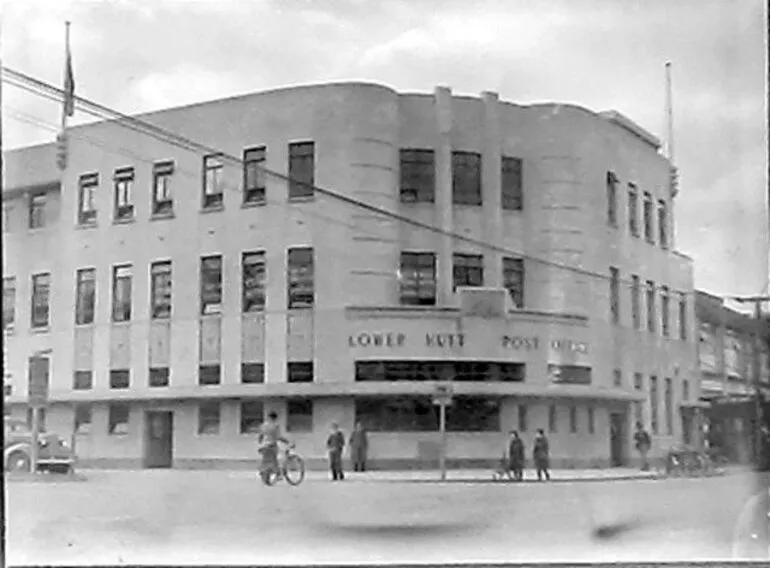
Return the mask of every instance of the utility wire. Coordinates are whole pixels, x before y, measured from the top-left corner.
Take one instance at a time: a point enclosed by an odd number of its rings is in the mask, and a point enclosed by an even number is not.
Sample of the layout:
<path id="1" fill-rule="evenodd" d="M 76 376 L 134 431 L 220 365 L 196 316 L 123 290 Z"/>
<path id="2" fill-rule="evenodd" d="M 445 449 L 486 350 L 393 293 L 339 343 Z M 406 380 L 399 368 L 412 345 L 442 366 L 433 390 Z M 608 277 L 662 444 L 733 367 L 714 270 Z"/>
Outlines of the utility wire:
<path id="1" fill-rule="evenodd" d="M 399 221 L 406 224 L 463 242 L 548 266 L 607 281 L 612 280 L 609 275 L 537 257 L 486 242 L 415 220 L 395 212 L 372 205 L 313 184 L 312 189 L 320 194 L 339 200 L 349 205 Z M 244 165 L 242 159 L 212 147 L 204 145 L 136 118 L 124 114 L 79 96 L 74 96 L 75 104 L 81 110 L 95 117 L 116 122 L 130 129 L 192 152 L 207 155 L 214 155 L 240 166 Z M 3 82 L 60 103 L 64 97 L 64 91 L 51 84 L 4 66 L 2 66 Z M 267 174 L 287 182 L 293 181 L 290 177 L 261 166 L 257 166 Z M 620 280 L 631 287 L 633 280 Z M 685 296 L 694 294 L 686 291 L 678 294 Z"/>

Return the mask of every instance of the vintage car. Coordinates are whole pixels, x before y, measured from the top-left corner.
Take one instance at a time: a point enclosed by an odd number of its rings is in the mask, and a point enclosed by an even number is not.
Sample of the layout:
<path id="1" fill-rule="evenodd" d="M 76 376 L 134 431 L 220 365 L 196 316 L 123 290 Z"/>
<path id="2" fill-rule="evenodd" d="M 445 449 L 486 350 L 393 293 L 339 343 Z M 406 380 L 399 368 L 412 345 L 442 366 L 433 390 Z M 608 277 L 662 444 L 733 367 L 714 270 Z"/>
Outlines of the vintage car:
<path id="1" fill-rule="evenodd" d="M 31 460 L 31 451 L 32 433 L 25 420 L 5 416 L 4 421 L 4 459 L 3 466 L 5 471 L 29 471 Z M 54 473 L 67 473 L 72 471 L 76 459 L 68 441 L 55 433 L 41 432 L 39 436 L 38 465 L 38 471 L 46 471 Z"/>

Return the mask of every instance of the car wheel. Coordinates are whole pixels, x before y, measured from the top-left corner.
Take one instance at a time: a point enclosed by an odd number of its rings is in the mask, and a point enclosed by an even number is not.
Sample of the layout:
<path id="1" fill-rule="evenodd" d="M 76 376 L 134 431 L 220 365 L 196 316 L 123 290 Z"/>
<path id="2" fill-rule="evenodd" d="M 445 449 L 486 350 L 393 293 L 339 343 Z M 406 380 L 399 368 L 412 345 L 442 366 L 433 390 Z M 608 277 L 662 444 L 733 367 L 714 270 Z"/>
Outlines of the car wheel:
<path id="1" fill-rule="evenodd" d="M 14 452 L 8 457 L 7 464 L 8 471 L 17 472 L 29 472 L 30 466 L 30 458 L 25 452 Z"/>

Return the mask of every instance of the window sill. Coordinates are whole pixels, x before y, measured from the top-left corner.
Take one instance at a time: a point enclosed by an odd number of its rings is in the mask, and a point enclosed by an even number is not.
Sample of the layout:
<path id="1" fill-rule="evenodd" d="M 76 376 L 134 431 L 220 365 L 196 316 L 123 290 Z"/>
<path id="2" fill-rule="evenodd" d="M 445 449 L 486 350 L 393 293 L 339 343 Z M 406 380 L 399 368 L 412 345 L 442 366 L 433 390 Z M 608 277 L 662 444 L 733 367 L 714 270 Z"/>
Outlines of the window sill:
<path id="1" fill-rule="evenodd" d="M 93 320 L 92 322 L 86 323 L 75 323 L 75 329 L 93 328 L 95 324 L 94 324 Z"/>
<path id="2" fill-rule="evenodd" d="M 267 205 L 267 201 L 263 198 L 262 200 L 246 201 L 241 204 L 241 209 L 248 209 L 260 207 L 264 207 Z"/>
<path id="3" fill-rule="evenodd" d="M 460 203 L 452 202 L 452 206 L 455 207 L 483 207 L 483 202 L 481 203 Z"/>
<path id="4" fill-rule="evenodd" d="M 214 387 L 221 386 L 222 383 L 220 382 L 218 383 L 205 383 L 207 384 L 199 383 L 196 385 L 199 387 Z"/>
<path id="5" fill-rule="evenodd" d="M 111 326 L 116 327 L 127 327 L 131 324 L 131 320 L 123 320 L 119 321 L 111 320 Z"/>
<path id="6" fill-rule="evenodd" d="M 311 202 L 315 200 L 315 195 L 303 195 L 301 196 L 297 196 L 289 197 L 288 200 L 289 203 L 300 203 Z"/>
<path id="7" fill-rule="evenodd" d="M 8 336 L 16 335 L 15 334 L 16 330 L 14 324 L 6 324 L 4 327 L 4 334 Z"/>
<path id="8" fill-rule="evenodd" d="M 27 228 L 27 232 L 32 235 L 44 233 L 46 230 L 50 228 L 51 227 L 42 226 L 44 227 L 29 227 Z"/>
<path id="9" fill-rule="evenodd" d="M 215 433 L 196 433 L 195 436 L 197 438 L 204 438 L 204 439 L 220 437 L 222 435 L 220 431 Z"/>
<path id="10" fill-rule="evenodd" d="M 50 331 L 50 327 L 51 326 L 48 325 L 44 326 L 38 326 L 40 327 L 31 326 L 30 331 L 31 333 L 38 334 L 42 334 L 49 333 Z"/>
<path id="11" fill-rule="evenodd" d="M 523 208 L 524 207 L 521 206 L 517 207 L 501 207 L 501 210 L 505 212 L 510 212 L 519 213 L 523 212 Z"/>
<path id="12" fill-rule="evenodd" d="M 220 204 L 218 205 L 211 206 L 205 207 L 205 206 L 200 209 L 200 213 L 203 214 L 207 214 L 212 213 L 221 212 L 225 210 L 225 208 L 224 204 Z"/>
<path id="13" fill-rule="evenodd" d="M 125 437 L 129 436 L 129 433 L 127 432 L 123 432 L 119 433 L 108 433 L 108 436 L 113 437 Z"/>
<path id="14" fill-rule="evenodd" d="M 76 229 L 78 230 L 82 230 L 93 229 L 98 228 L 98 222 L 96 221 L 91 221 L 87 222 L 81 223 L 76 224 Z"/>
<path id="15" fill-rule="evenodd" d="M 220 310 L 215 312 L 203 313 L 202 312 L 199 316 L 201 320 L 206 319 L 222 319 L 222 316 L 223 318 L 221 307 Z"/>
<path id="16" fill-rule="evenodd" d="M 158 221 L 163 220 L 174 219 L 175 215 L 173 211 L 166 212 L 159 212 L 153 213 L 150 217 L 150 221 Z"/>
<path id="17" fill-rule="evenodd" d="M 303 311 L 313 310 L 314 306 L 314 305 L 310 304 L 312 305 L 289 305 L 287 308 L 288 310 Z"/>
<path id="18" fill-rule="evenodd" d="M 131 216 L 132 217 L 118 218 L 114 218 L 112 224 L 115 225 L 122 225 L 135 223 L 136 221 L 135 217 Z"/>

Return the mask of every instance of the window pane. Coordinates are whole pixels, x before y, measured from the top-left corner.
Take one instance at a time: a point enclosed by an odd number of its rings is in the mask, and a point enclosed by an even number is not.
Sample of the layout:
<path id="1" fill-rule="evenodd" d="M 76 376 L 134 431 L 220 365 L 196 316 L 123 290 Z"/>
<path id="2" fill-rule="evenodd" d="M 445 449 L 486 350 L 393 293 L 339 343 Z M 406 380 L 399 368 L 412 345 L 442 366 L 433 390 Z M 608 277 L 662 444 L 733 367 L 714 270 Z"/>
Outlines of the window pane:
<path id="1" fill-rule="evenodd" d="M 241 382 L 245 384 L 252 383 L 264 383 L 264 363 L 241 363 Z"/>
<path id="2" fill-rule="evenodd" d="M 401 149 L 400 154 L 400 189 L 401 201 L 407 203 L 421 202 L 428 203 L 434 202 L 435 186 L 435 167 L 433 150 L 410 149 Z"/>
<path id="3" fill-rule="evenodd" d="M 520 309 L 524 307 L 524 263 L 523 259 L 509 258 L 503 258 L 503 286 L 508 292 L 515 306 Z"/>
<path id="4" fill-rule="evenodd" d="M 171 261 L 154 262 L 151 266 L 151 317 L 154 319 L 166 319 L 171 316 L 172 306 L 172 268 Z"/>
<path id="5" fill-rule="evenodd" d="M 113 404 L 109 406 L 108 415 L 108 432 L 110 435 L 127 434 L 128 432 L 129 418 L 129 406 L 125 404 Z"/>
<path id="6" fill-rule="evenodd" d="M 405 252 L 401 254 L 400 279 L 400 288 L 401 304 L 406 305 L 435 305 L 436 299 L 436 278 L 435 253 L 411 253 Z"/>
<path id="7" fill-rule="evenodd" d="M 522 160 L 519 158 L 503 156 L 501 162 L 501 188 L 502 208 L 505 210 L 521 210 L 523 201 L 523 189 Z"/>
<path id="8" fill-rule="evenodd" d="M 311 399 L 290 399 L 287 403 L 287 432 L 312 432 L 313 428 L 313 403 Z"/>
<path id="9" fill-rule="evenodd" d="M 82 269 L 77 271 L 76 298 L 76 324 L 80 325 L 93 323 L 94 319 L 95 301 L 95 287 L 96 283 L 95 276 L 95 269 Z"/>
<path id="10" fill-rule="evenodd" d="M 620 322 L 620 281 L 619 270 L 614 267 L 610 267 L 610 307 L 611 321 L 616 324 Z"/>
<path id="11" fill-rule="evenodd" d="M 314 305 L 314 269 L 313 248 L 297 248 L 288 250 L 288 308 L 308 307 Z"/>
<path id="12" fill-rule="evenodd" d="M 109 380 L 111 389 L 125 389 L 129 388 L 130 384 L 130 371 L 126 369 L 120 370 L 116 370 L 112 369 L 114 370 L 110 370 L 110 375 Z"/>
<path id="13" fill-rule="evenodd" d="M 240 434 L 255 434 L 259 432 L 261 424 L 263 423 L 263 404 L 259 401 L 249 401 L 241 403 L 240 412 Z"/>
<path id="14" fill-rule="evenodd" d="M 132 265 L 123 265 L 113 267 L 113 295 L 112 318 L 114 322 L 124 322 L 131 320 L 132 296 Z"/>
<path id="15" fill-rule="evenodd" d="M 45 225 L 46 194 L 34 194 L 30 196 L 29 213 L 29 228 L 34 229 L 43 228 Z"/>
<path id="16" fill-rule="evenodd" d="M 500 405 L 497 399 L 490 398 L 457 396 L 453 400 L 452 405 L 447 408 L 447 431 L 454 432 L 500 432 Z"/>
<path id="17" fill-rule="evenodd" d="M 197 431 L 198 435 L 218 435 L 220 432 L 220 403 L 216 401 L 199 402 L 198 427 Z"/>
<path id="18" fill-rule="evenodd" d="M 199 385 L 218 385 L 221 381 L 221 369 L 220 365 L 217 364 L 213 365 L 203 365 L 199 366 Z"/>
<path id="19" fill-rule="evenodd" d="M 74 372 L 73 381 L 73 390 L 88 390 L 92 388 L 92 371 L 88 370 L 80 370 Z"/>
<path id="20" fill-rule="evenodd" d="M 158 368 L 149 368 L 149 387 L 165 387 L 169 386 L 169 379 L 170 371 L 168 367 L 162 367 Z"/>
<path id="21" fill-rule="evenodd" d="M 243 198 L 245 203 L 251 203 L 264 201 L 265 195 L 265 173 L 264 164 L 266 157 L 266 151 L 265 147 L 259 147 L 245 150 L 243 158 L 243 180 L 244 194 Z"/>
<path id="22" fill-rule="evenodd" d="M 483 258 L 481 255 L 453 254 L 453 286 L 455 289 L 459 286 L 479 287 L 483 285 Z"/>
<path id="23" fill-rule="evenodd" d="M 464 205 L 481 205 L 482 201 L 481 186 L 481 155 L 476 153 L 466 152 L 453 152 L 452 157 L 453 181 L 453 203 Z"/>
<path id="24" fill-rule="evenodd" d="M 201 258 L 201 314 L 205 315 L 207 314 L 220 313 L 221 309 L 222 295 L 222 256 L 211 256 Z"/>
<path id="25" fill-rule="evenodd" d="M 313 362 L 289 362 L 287 365 L 287 381 L 290 383 L 300 383 L 313 382 L 314 377 L 313 376 L 314 369 L 313 368 Z"/>
<path id="26" fill-rule="evenodd" d="M 631 236 L 639 236 L 638 217 L 638 193 L 635 185 L 629 183 L 628 188 L 628 216 L 629 228 Z"/>
<path id="27" fill-rule="evenodd" d="M 617 215 L 617 178 L 613 172 L 607 172 L 606 179 L 607 203 L 607 214 L 608 224 L 612 226 L 617 226 L 618 222 Z"/>
<path id="28" fill-rule="evenodd" d="M 265 252 L 255 252 L 243 253 L 242 260 L 242 291 L 243 295 L 242 299 L 244 312 L 263 310 L 266 302 L 266 275 Z"/>
<path id="29" fill-rule="evenodd" d="M 50 274 L 45 273 L 32 276 L 32 289 L 31 326 L 34 328 L 47 327 L 49 324 L 50 300 L 49 296 L 50 292 Z"/>
<path id="30" fill-rule="evenodd" d="M 15 306 L 16 292 L 15 277 L 5 277 L 3 280 L 3 296 L 2 300 L 3 314 L 3 328 L 14 325 L 15 319 Z"/>
<path id="31" fill-rule="evenodd" d="M 438 412 L 437 407 L 433 405 L 430 397 L 419 397 L 400 396 L 396 397 L 358 398 L 355 401 L 356 421 L 360 421 L 368 431 L 394 432 L 425 432 L 438 430 Z"/>
<path id="32" fill-rule="evenodd" d="M 314 142 L 303 142 L 289 144 L 289 198 L 306 197 L 312 197 L 314 193 Z"/>

